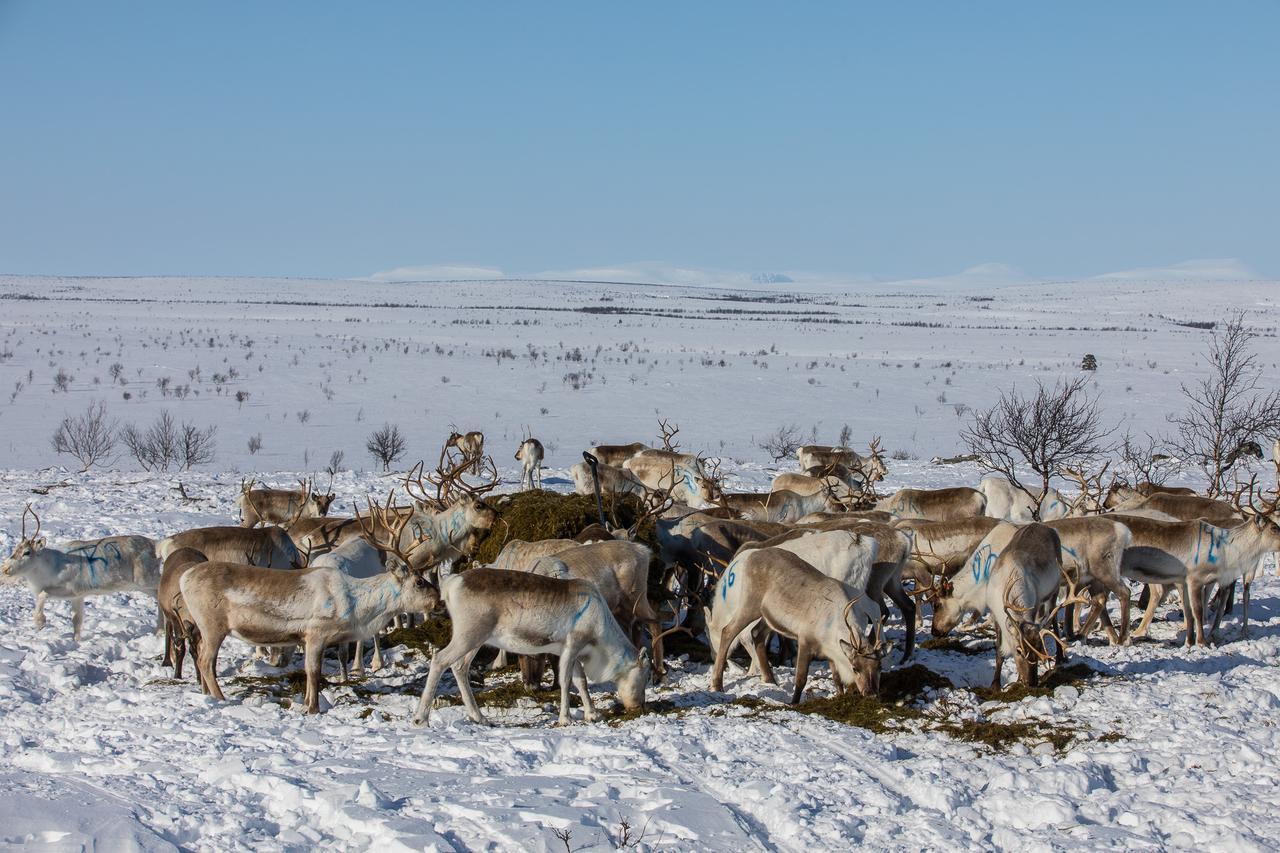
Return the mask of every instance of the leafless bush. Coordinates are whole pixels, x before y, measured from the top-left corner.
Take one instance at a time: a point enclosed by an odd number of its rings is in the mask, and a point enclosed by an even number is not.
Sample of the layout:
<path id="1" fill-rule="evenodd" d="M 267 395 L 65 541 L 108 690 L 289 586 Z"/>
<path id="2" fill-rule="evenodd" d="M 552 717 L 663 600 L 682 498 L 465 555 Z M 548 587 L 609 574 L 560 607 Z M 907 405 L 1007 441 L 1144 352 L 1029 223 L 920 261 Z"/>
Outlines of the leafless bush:
<path id="1" fill-rule="evenodd" d="M 51 444 L 56 453 L 71 455 L 82 464 L 81 471 L 86 471 L 93 465 L 111 458 L 116 444 L 116 424 L 108 419 L 105 404 L 99 400 L 90 403 L 83 414 L 77 416 L 65 415 L 51 439 Z"/>
<path id="2" fill-rule="evenodd" d="M 247 444 L 248 451 L 251 455 L 255 455 L 262 448 L 263 442 L 261 434 L 260 432 L 249 438 Z"/>
<path id="3" fill-rule="evenodd" d="M 156 421 L 144 430 L 132 424 L 127 425 L 120 433 L 120 439 L 141 467 L 148 471 L 166 471 L 174 465 L 186 471 L 195 465 L 214 462 L 216 446 L 214 439 L 218 428 L 211 426 L 203 429 L 182 421 L 180 425 L 167 410 L 162 410 Z M 253 440 L 249 439 L 252 451 Z"/>
<path id="4" fill-rule="evenodd" d="M 238 390 L 235 395 L 235 399 L 240 409 L 242 409 L 244 403 L 248 400 L 251 395 L 247 390 Z"/>
<path id="5" fill-rule="evenodd" d="M 1212 335 L 1206 357 L 1210 375 L 1191 386 L 1182 385 L 1181 390 L 1188 406 L 1183 413 L 1170 415 L 1168 419 L 1177 432 L 1167 443 L 1175 455 L 1200 467 L 1209 480 L 1209 496 L 1222 495 L 1228 487 L 1227 481 L 1245 448 L 1260 436 L 1274 440 L 1280 436 L 1280 389 L 1264 393 L 1260 388 L 1263 372 L 1251 344 L 1257 334 L 1244 325 L 1245 313 L 1241 311 L 1233 315 L 1220 332 Z"/>
<path id="6" fill-rule="evenodd" d="M 216 444 L 215 439 L 217 427 L 212 425 L 203 429 L 187 424 L 183 422 L 179 446 L 179 461 L 183 470 L 188 470 L 195 465 L 212 463 L 215 458 Z"/>
<path id="7" fill-rule="evenodd" d="M 1113 430 L 1102 426 L 1098 402 L 1085 391 L 1085 378 L 1059 382 L 1048 388 L 1037 380 L 1035 395 L 1024 396 L 1013 390 L 1002 392 L 998 401 L 992 408 L 974 413 L 972 422 L 962 433 L 961 437 L 984 470 L 1000 474 L 1032 500 L 1033 514 L 1038 518 L 1039 503 L 1048 490 L 1051 478 L 1066 468 L 1082 469 L 1111 449 L 1105 442 Z M 1020 477 L 1019 466 L 1029 467 L 1040 482 L 1025 486 Z"/>
<path id="8" fill-rule="evenodd" d="M 332 452 L 326 471 L 331 477 L 334 476 L 341 470 L 345 454 L 343 450 L 336 450 Z"/>
<path id="9" fill-rule="evenodd" d="M 757 446 L 762 450 L 769 454 L 774 461 L 780 461 L 793 457 L 803 442 L 803 438 L 800 427 L 795 424 L 781 426 L 773 433 L 765 437 Z"/>
<path id="10" fill-rule="evenodd" d="M 309 422 L 311 414 L 308 408 L 297 412 L 296 416 L 298 423 L 305 424 Z"/>
<path id="11" fill-rule="evenodd" d="M 370 435 L 366 444 L 366 449 L 377 461 L 381 462 L 384 471 L 388 471 L 392 463 L 401 458 L 405 454 L 406 443 L 397 425 L 384 423 L 383 427 Z"/>
<path id="12" fill-rule="evenodd" d="M 54 377 L 54 392 L 61 392 L 65 393 L 69 391 L 69 385 L 75 378 L 60 366 Z"/>
<path id="13" fill-rule="evenodd" d="M 850 425 L 846 423 L 843 425 L 838 438 L 837 446 L 842 447 L 849 447 L 852 439 L 852 431 Z"/>
<path id="14" fill-rule="evenodd" d="M 1163 452 L 1161 443 L 1149 434 L 1140 439 L 1126 432 L 1119 449 L 1121 460 L 1121 469 L 1125 475 L 1133 477 L 1134 483 L 1145 481 L 1158 485 L 1165 483 L 1176 466 L 1176 462 Z"/>

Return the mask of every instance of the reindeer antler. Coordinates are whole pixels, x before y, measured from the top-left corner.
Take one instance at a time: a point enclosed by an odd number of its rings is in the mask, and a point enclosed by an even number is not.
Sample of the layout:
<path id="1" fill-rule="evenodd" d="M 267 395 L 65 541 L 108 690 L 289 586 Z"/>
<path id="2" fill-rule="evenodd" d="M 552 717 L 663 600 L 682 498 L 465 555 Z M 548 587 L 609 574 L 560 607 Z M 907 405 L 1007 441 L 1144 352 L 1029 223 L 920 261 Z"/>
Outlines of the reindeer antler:
<path id="1" fill-rule="evenodd" d="M 298 502 L 298 506 L 293 516 L 285 526 L 286 528 L 291 527 L 299 521 L 306 507 L 307 502 L 310 498 L 312 485 L 310 480 L 300 480 L 298 482 L 302 489 L 301 495 Z"/>
<path id="2" fill-rule="evenodd" d="M 21 521 L 21 537 L 24 541 L 29 539 L 33 540 L 39 536 L 41 525 L 41 521 L 38 515 L 34 510 L 31 504 L 27 503 L 24 510 Z M 36 529 L 29 538 L 26 534 L 26 518 L 29 513 L 36 521 Z"/>
<path id="3" fill-rule="evenodd" d="M 372 497 L 367 498 L 367 522 L 357 509 L 356 518 L 365 539 L 376 548 L 392 553 L 407 565 L 409 565 L 408 551 L 404 550 L 400 543 L 404 529 L 412 517 L 412 513 L 401 516 L 392 509 L 393 489 L 388 495 L 387 504 L 379 505 Z M 379 534 L 379 529 L 387 534 L 385 542 Z M 417 540 L 408 550 L 417 545 L 423 540 Z"/>
<path id="4" fill-rule="evenodd" d="M 659 418 L 660 437 L 663 443 L 663 449 L 669 451 L 673 452 L 678 450 L 680 444 L 673 444 L 671 441 L 680 430 L 679 425 L 671 426 L 668 419 Z"/>

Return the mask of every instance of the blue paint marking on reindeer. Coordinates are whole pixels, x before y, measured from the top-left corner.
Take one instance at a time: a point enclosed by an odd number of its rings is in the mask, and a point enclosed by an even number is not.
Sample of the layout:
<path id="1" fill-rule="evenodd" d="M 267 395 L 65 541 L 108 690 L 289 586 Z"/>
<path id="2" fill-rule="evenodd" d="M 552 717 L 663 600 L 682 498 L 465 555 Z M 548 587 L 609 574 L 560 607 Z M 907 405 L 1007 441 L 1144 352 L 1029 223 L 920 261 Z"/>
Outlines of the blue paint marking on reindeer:
<path id="1" fill-rule="evenodd" d="M 1061 549 L 1068 554 L 1074 559 L 1079 559 L 1076 551 L 1068 546 L 1062 543 Z"/>
<path id="2" fill-rule="evenodd" d="M 727 600 L 728 589 L 733 586 L 736 581 L 736 573 L 734 567 L 736 561 L 729 564 L 721 589 L 722 600 Z"/>
<path id="3" fill-rule="evenodd" d="M 991 569 L 997 557 L 991 545 L 987 544 L 983 546 L 974 553 L 971 559 L 971 569 L 975 583 L 984 583 L 989 577 Z"/>
<path id="4" fill-rule="evenodd" d="M 576 625 L 580 618 L 585 614 L 591 603 L 591 598 L 589 594 L 585 593 L 578 593 L 579 598 L 583 603 L 579 610 L 575 612 L 572 618 L 572 624 Z"/>
<path id="5" fill-rule="evenodd" d="M 1205 556 L 1206 561 L 1215 566 L 1221 557 L 1220 551 L 1224 546 L 1230 530 L 1224 529 L 1217 529 L 1202 520 L 1200 528 L 1200 535 L 1197 540 L 1196 562 L 1199 562 L 1201 550 L 1201 541 L 1207 537 L 1207 550 Z"/>
<path id="6" fill-rule="evenodd" d="M 90 585 L 96 585 L 99 571 L 97 564 L 101 563 L 104 571 L 109 565 L 112 560 L 118 561 L 122 560 L 123 556 L 117 544 L 112 542 L 104 543 L 100 541 L 89 545 L 84 545 L 70 550 L 67 554 L 81 557 L 86 561 Z"/>

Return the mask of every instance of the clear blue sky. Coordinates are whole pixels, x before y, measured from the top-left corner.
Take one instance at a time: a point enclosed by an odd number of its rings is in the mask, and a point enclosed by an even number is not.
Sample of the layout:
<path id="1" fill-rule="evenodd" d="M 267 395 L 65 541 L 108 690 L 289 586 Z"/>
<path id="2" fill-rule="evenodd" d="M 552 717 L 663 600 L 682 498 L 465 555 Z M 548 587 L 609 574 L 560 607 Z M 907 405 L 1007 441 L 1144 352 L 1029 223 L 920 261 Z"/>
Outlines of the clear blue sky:
<path id="1" fill-rule="evenodd" d="M 1199 258 L 1236 257 L 1266 274 L 1280 275 L 1280 2 L 913 3 L 527 3 L 61 2 L 0 0 L 0 273 L 133 274 L 159 273 L 360 276 L 397 266 L 467 262 L 526 273 L 642 260 L 734 270 L 806 270 L 886 276 L 940 275 L 985 262 L 1007 262 L 1042 275 L 1078 275 Z"/>

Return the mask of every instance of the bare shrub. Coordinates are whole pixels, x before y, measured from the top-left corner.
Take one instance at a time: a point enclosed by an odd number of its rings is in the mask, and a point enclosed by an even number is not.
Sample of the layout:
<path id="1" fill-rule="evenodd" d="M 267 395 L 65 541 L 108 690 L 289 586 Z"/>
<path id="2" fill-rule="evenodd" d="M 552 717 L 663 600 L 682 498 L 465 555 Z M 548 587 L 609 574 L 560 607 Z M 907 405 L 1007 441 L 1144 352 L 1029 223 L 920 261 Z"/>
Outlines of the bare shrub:
<path id="1" fill-rule="evenodd" d="M 70 384 L 75 378 L 60 366 L 54 377 L 53 383 L 55 392 L 61 392 L 65 393 L 69 391 Z"/>
<path id="2" fill-rule="evenodd" d="M 1176 467 L 1176 462 L 1163 452 L 1161 443 L 1149 434 L 1142 438 L 1138 438 L 1127 432 L 1122 440 L 1119 450 L 1121 461 L 1121 470 L 1127 475 L 1133 477 L 1134 483 L 1145 481 L 1158 485 L 1164 484 Z"/>
<path id="3" fill-rule="evenodd" d="M 1085 392 L 1085 378 L 1079 378 L 1047 387 L 1037 380 L 1035 394 L 1026 397 L 1013 390 L 1002 392 L 997 403 L 990 409 L 974 412 L 973 420 L 960 435 L 983 470 L 1000 474 L 1032 500 L 1033 515 L 1038 519 L 1039 504 L 1048 491 L 1051 478 L 1067 468 L 1082 469 L 1111 449 L 1105 442 L 1113 430 L 1102 427 L 1098 402 Z M 1019 473 L 1019 466 L 1029 467 L 1039 481 L 1025 486 Z"/>
<path id="4" fill-rule="evenodd" d="M 116 424 L 108 419 L 105 404 L 99 400 L 89 404 L 84 413 L 78 416 L 66 415 L 51 438 L 51 444 L 56 453 L 74 456 L 81 464 L 81 471 L 87 471 L 92 465 L 111 459 L 116 445 Z"/>
<path id="5" fill-rule="evenodd" d="M 773 461 L 780 461 L 794 456 L 803 442 L 803 437 L 800 426 L 794 424 L 780 426 L 777 430 L 760 441 L 757 445 L 760 449 L 769 454 Z"/>
<path id="6" fill-rule="evenodd" d="M 1206 356 L 1210 375 L 1191 386 L 1181 385 L 1187 406 L 1184 412 L 1167 417 L 1177 433 L 1167 442 L 1174 454 L 1201 468 L 1209 482 L 1208 495 L 1217 497 L 1228 489 L 1227 481 L 1246 448 L 1260 436 L 1274 440 L 1280 436 L 1280 389 L 1264 393 L 1260 388 L 1264 367 L 1257 361 L 1252 342 L 1258 334 L 1244 326 L 1245 313 L 1241 311 L 1234 314 L 1219 333 L 1213 333 Z"/>
<path id="7" fill-rule="evenodd" d="M 235 399 L 240 409 L 242 409 L 243 405 L 249 398 L 251 396 L 249 391 L 243 390 L 238 390 L 235 395 Z"/>
<path id="8" fill-rule="evenodd" d="M 842 447 L 849 447 L 852 439 L 852 431 L 850 425 L 846 423 L 842 427 L 838 437 L 837 446 Z"/>
<path id="9" fill-rule="evenodd" d="M 141 467 L 148 471 L 166 471 L 175 466 L 187 470 L 196 465 L 214 462 L 216 446 L 215 442 L 216 426 L 210 426 L 202 429 L 186 422 L 179 424 L 167 410 L 162 410 L 156 421 L 144 430 L 130 423 L 120 431 L 120 439 Z"/>
<path id="10" fill-rule="evenodd" d="M 389 471 L 392 463 L 403 457 L 406 449 L 406 443 L 397 425 L 384 423 L 383 427 L 372 433 L 367 440 L 366 449 L 374 458 L 382 464 L 383 471 Z"/>
<path id="11" fill-rule="evenodd" d="M 326 471 L 331 477 L 335 476 L 342 469 L 345 453 L 341 450 L 336 450 L 332 452 Z"/>
<path id="12" fill-rule="evenodd" d="M 255 455 L 262 448 L 263 444 L 261 433 L 257 433 L 249 438 L 247 444 L 247 448 L 250 455 Z"/>

